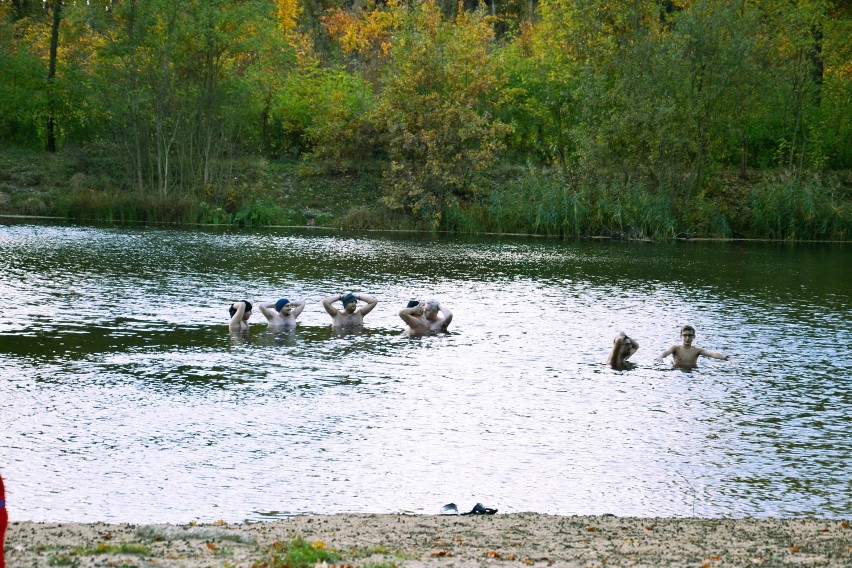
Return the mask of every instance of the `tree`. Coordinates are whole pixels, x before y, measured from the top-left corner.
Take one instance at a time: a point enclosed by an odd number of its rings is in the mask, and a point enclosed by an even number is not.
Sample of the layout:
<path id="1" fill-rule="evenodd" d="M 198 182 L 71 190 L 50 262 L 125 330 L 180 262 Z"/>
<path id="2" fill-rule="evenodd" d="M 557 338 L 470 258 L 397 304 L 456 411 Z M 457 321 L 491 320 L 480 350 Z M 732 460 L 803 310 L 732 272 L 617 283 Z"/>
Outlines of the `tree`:
<path id="1" fill-rule="evenodd" d="M 57 55 L 62 8 L 63 4 L 62 0 L 52 0 L 45 3 L 51 14 L 51 26 L 49 59 L 48 74 L 47 76 L 49 105 L 47 119 L 47 137 L 46 148 L 48 152 L 56 152 L 56 96 L 53 87 L 55 80 L 56 73 Z"/>
<path id="2" fill-rule="evenodd" d="M 462 13 L 452 22 L 446 21 L 435 3 L 428 0 L 417 5 L 400 7 L 399 25 L 389 50 L 380 100 L 373 119 L 385 136 L 390 163 L 384 174 L 384 202 L 389 208 L 407 210 L 434 228 L 439 227 L 449 205 L 475 196 L 479 189 L 478 174 L 496 161 L 508 128 L 489 114 L 487 102 L 499 89 L 503 82 L 490 56 L 493 38 L 493 31 L 486 16 L 480 12 L 472 14 Z"/>

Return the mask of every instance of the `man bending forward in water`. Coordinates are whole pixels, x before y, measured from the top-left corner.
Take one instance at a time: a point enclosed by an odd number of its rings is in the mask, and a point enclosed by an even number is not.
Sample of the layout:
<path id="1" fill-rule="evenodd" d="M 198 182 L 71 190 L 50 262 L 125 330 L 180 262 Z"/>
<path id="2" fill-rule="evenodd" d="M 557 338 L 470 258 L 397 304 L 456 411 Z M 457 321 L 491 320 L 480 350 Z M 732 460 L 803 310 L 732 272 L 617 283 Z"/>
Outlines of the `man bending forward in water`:
<path id="1" fill-rule="evenodd" d="M 363 327 L 363 317 L 373 310 L 379 301 L 370 295 L 360 293 L 356 294 L 349 292 L 342 295 L 333 295 L 326 298 L 322 301 L 323 306 L 329 315 L 333 318 L 332 327 L 336 332 L 351 332 L 359 330 Z M 342 312 L 338 310 L 331 304 L 339 300 L 343 306 Z M 357 304 L 358 300 L 366 302 L 365 306 L 359 308 Z"/>

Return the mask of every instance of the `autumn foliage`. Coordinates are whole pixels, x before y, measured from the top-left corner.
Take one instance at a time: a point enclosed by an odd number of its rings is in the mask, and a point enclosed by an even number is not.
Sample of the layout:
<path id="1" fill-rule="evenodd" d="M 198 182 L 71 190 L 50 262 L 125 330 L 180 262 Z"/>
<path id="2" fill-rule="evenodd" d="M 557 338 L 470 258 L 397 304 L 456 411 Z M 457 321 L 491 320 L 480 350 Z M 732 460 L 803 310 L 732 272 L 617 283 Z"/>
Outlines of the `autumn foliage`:
<path id="1" fill-rule="evenodd" d="M 431 228 L 517 229 L 560 234 L 627 231 L 671 237 L 686 230 L 715 235 L 751 234 L 776 238 L 846 238 L 852 226 L 847 172 L 852 166 L 852 47 L 852 11 L 844 1 L 813 0 L 781 5 L 771 0 L 697 0 L 613 2 L 598 0 L 541 0 L 529 4 L 438 0 L 341 2 L 293 0 L 122 0 L 85 2 L 0 2 L 0 145 L 75 148 L 100 168 L 85 188 L 178 198 L 189 197 L 227 208 L 249 198 L 250 190 L 235 183 L 234 164 L 245 158 L 293 159 L 305 173 L 364 177 L 374 195 L 370 208 Z M 723 180 L 732 177 L 755 181 L 748 192 Z M 49 75 L 51 41 L 56 41 L 55 75 Z"/>

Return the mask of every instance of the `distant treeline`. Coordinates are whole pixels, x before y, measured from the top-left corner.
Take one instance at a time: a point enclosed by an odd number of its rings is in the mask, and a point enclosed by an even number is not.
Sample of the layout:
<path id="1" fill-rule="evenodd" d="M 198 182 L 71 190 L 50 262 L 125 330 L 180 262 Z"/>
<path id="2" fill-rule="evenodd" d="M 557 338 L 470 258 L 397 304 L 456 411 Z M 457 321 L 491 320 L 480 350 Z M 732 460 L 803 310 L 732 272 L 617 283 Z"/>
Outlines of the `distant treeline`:
<path id="1" fill-rule="evenodd" d="M 332 175 L 369 180 L 375 199 L 347 216 L 350 225 L 382 225 L 382 219 L 409 219 L 414 226 L 461 231 L 516 230 L 562 235 L 603 234 L 668 237 L 682 235 L 847 239 L 850 234 L 850 171 L 852 159 L 852 6 L 841 0 L 386 0 L 0 0 L 0 145 L 54 152 L 71 148 L 82 156 L 75 188 L 186 201 L 234 210 L 263 197 L 235 181 L 245 159 L 288 160 L 304 175 Z"/>

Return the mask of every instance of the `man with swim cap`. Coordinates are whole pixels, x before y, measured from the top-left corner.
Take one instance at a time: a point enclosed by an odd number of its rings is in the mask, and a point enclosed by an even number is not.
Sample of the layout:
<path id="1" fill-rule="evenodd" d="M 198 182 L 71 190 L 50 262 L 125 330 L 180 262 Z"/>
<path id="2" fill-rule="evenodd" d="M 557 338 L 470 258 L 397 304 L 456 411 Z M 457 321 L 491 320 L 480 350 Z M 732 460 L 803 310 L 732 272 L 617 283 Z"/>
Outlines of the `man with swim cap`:
<path id="1" fill-rule="evenodd" d="M 248 331 L 248 321 L 251 315 L 252 309 L 252 304 L 246 300 L 234 302 L 230 307 L 229 311 L 231 318 L 229 325 L 229 329 L 232 331 Z"/>
<path id="2" fill-rule="evenodd" d="M 359 330 L 363 325 L 363 317 L 373 310 L 379 301 L 368 294 L 347 292 L 341 295 L 333 295 L 322 300 L 323 307 L 333 319 L 332 327 L 335 331 L 348 333 Z M 335 308 L 332 304 L 339 300 L 343 306 L 343 310 L 341 311 Z M 358 307 L 359 300 L 367 303 L 362 307 Z"/>
<path id="3" fill-rule="evenodd" d="M 424 335 L 430 333 L 430 324 L 424 315 L 426 306 L 424 302 L 417 300 L 410 300 L 406 308 L 402 309 L 399 313 L 400 318 L 409 326 L 407 332 L 409 335 Z"/>
<path id="4" fill-rule="evenodd" d="M 261 311 L 268 321 L 268 328 L 291 329 L 296 328 L 296 319 L 302 312 L 305 306 L 305 302 L 301 300 L 295 300 L 291 301 L 286 298 L 282 298 L 275 302 L 264 303 L 259 306 Z"/>

